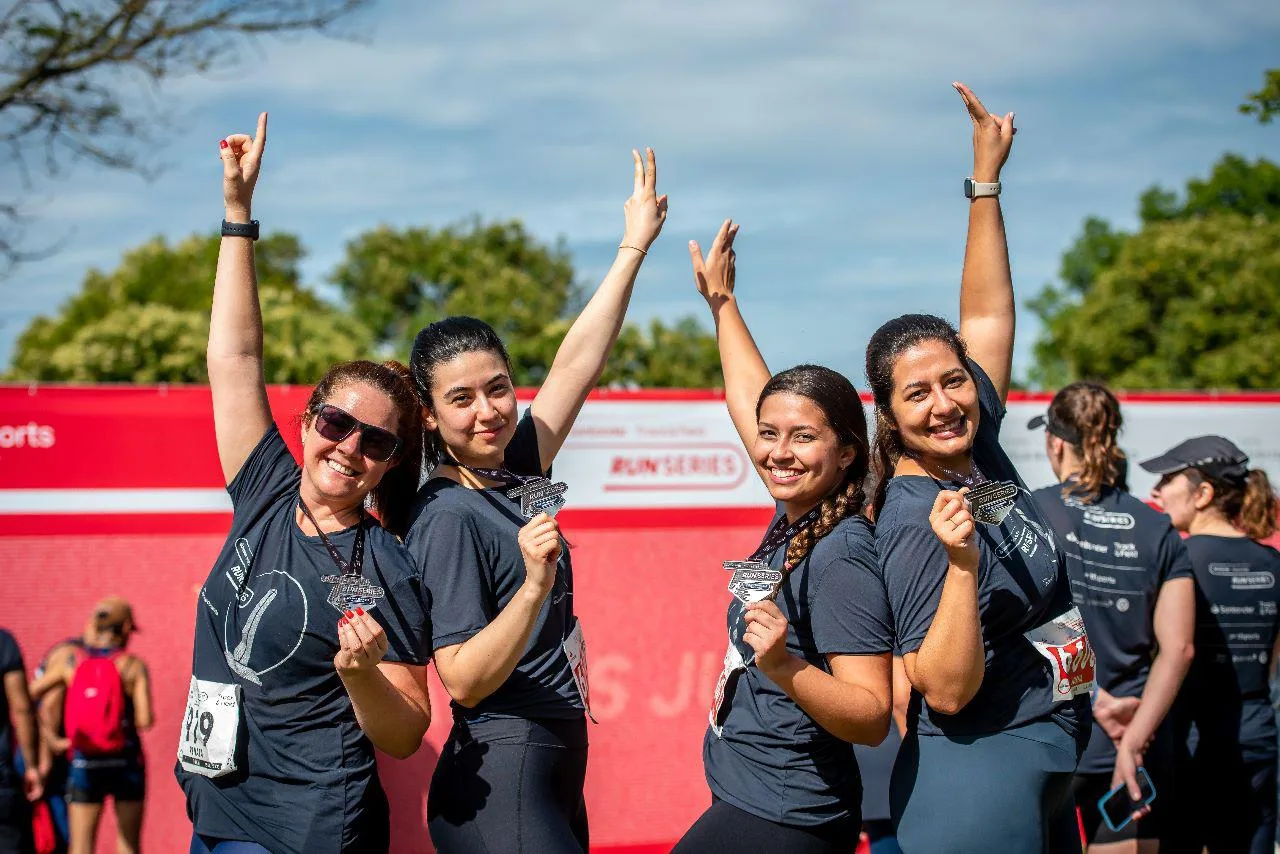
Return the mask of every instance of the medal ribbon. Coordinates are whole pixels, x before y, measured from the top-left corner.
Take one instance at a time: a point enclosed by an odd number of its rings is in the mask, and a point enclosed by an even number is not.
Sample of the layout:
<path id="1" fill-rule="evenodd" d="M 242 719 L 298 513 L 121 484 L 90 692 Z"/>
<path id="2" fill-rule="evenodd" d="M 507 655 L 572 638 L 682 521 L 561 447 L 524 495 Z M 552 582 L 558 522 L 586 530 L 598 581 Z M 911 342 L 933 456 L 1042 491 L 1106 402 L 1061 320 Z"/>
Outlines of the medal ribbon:
<path id="1" fill-rule="evenodd" d="M 362 509 L 353 545 L 352 556 L 349 562 L 344 560 L 340 553 L 325 533 L 319 526 L 311 512 L 300 497 L 299 506 L 305 515 L 315 528 L 333 561 L 337 566 L 342 575 L 362 576 L 362 570 L 365 536 L 364 513 Z"/>
<path id="2" fill-rule="evenodd" d="M 792 523 L 788 524 L 785 515 L 781 516 L 767 533 L 758 548 L 746 559 L 751 561 L 760 560 L 766 557 L 792 537 L 800 533 L 816 522 L 820 516 L 820 505 L 813 508 L 807 513 Z"/>
<path id="3" fill-rule="evenodd" d="M 451 465 L 468 471 L 485 478 L 511 485 L 521 485 L 527 482 L 540 479 L 539 475 L 522 475 L 514 473 L 504 467 L 495 469 L 475 467 L 464 464 L 450 458 L 446 457 L 440 460 L 441 464 Z"/>

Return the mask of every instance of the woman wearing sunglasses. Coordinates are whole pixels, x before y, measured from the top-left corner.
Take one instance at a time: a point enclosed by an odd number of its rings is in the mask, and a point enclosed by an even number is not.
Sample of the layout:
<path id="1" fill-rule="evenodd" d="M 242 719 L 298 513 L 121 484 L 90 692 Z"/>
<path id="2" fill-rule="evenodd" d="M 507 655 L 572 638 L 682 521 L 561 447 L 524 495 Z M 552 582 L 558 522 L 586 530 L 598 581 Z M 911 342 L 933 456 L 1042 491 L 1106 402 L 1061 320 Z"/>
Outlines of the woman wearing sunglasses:
<path id="1" fill-rule="evenodd" d="M 348 362 L 332 366 L 316 387 L 302 416 L 302 466 L 296 464 L 271 416 L 263 378 L 263 337 L 254 263 L 257 222 L 250 219 L 250 204 L 265 145 L 266 114 L 260 115 L 256 137 L 233 135 L 220 142 L 226 210 L 211 315 L 208 360 L 217 447 L 233 508 L 231 532 L 198 597 L 190 698 L 180 728 L 178 775 L 194 826 L 191 852 L 220 854 L 244 852 L 385 852 L 388 848 L 388 805 L 377 778 L 373 746 L 400 758 L 416 751 L 431 717 L 425 679 L 429 622 L 413 562 L 396 535 L 404 533 L 420 466 L 420 409 L 405 367 L 396 363 Z"/>
<path id="2" fill-rule="evenodd" d="M 486 851 L 585 852 L 588 838 L 583 790 L 587 753 L 585 707 L 572 667 L 584 652 L 581 628 L 574 617 L 572 566 L 553 519 L 526 503 L 531 490 L 557 489 L 544 481 L 587 396 L 600 377 L 618 333 L 641 262 L 666 218 L 666 197 L 656 195 L 656 163 L 651 149 L 646 162 L 634 151 L 634 191 L 624 206 L 625 232 L 612 268 L 563 339 L 543 384 L 523 418 L 518 416 L 510 362 L 503 343 L 487 323 L 468 317 L 448 317 L 419 331 L 410 360 L 427 430 L 427 456 L 436 469 L 420 492 L 407 542 L 431 596 L 434 664 L 452 700 L 454 725 L 435 770 L 428 800 L 428 826 L 435 848 L 442 853 Z M 526 495 L 524 504 L 508 494 L 514 486 Z"/>

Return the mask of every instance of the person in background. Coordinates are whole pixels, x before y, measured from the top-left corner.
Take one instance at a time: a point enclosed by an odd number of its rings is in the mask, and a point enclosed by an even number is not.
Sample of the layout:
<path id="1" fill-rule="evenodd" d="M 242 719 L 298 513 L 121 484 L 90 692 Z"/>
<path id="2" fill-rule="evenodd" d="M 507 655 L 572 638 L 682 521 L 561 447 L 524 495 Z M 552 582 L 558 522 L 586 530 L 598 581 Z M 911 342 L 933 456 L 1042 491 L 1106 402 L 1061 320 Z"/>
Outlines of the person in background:
<path id="1" fill-rule="evenodd" d="M 102 809 L 107 796 L 113 798 L 117 829 L 117 852 L 128 854 L 139 851 L 145 799 L 145 762 L 139 733 L 153 726 L 150 684 L 146 663 L 125 650 L 136 627 L 130 604 L 118 597 L 107 597 L 94 607 L 79 645 L 65 644 L 55 650 L 41 676 L 31 684 L 32 697 L 41 701 L 54 689 L 64 694 L 64 716 L 71 755 L 66 789 L 69 823 L 69 851 L 73 854 L 89 854 L 94 850 Z M 119 714 L 118 721 L 107 722 L 115 731 L 89 731 L 101 714 L 112 708 Z M 117 685 L 122 706 L 110 706 L 105 699 Z M 89 743 L 99 736 L 115 739 L 109 747 Z M 100 666 L 102 679 L 91 675 Z M 86 710 L 78 718 L 77 708 Z"/>
<path id="2" fill-rule="evenodd" d="M 43 791 L 43 784 L 36 765 L 29 763 L 20 774 L 14 762 L 12 747 L 15 741 L 23 756 L 38 756 L 38 735 L 29 695 L 25 668 L 20 649 L 12 634 L 0 627 L 0 671 L 5 687 L 0 697 L 0 854 L 27 854 L 33 849 L 30 803 L 39 799 Z"/>
<path id="3" fill-rule="evenodd" d="M 1150 497 L 1186 538 L 1196 584 L 1195 657 L 1178 700 L 1181 729 L 1174 745 L 1178 751 L 1177 829 L 1169 835 L 1173 852 L 1273 852 L 1277 814 L 1277 726 L 1270 703 L 1268 678 L 1280 634 L 1280 601 L 1275 584 L 1280 575 L 1280 553 L 1259 542 L 1275 533 L 1278 502 L 1265 471 L 1249 467 L 1249 458 L 1231 440 L 1218 436 L 1199 436 L 1184 441 L 1163 454 L 1139 463 L 1142 468 L 1160 477 Z"/>
<path id="4" fill-rule="evenodd" d="M 1123 422 L 1119 401 L 1106 387 L 1092 382 L 1076 382 L 1057 392 L 1045 414 L 1030 420 L 1029 429 L 1044 428 L 1046 455 L 1059 482 L 1032 493 L 1057 537 L 1065 558 L 1075 604 L 1080 607 L 1097 662 L 1093 731 L 1072 786 L 1087 843 L 1094 854 L 1157 851 L 1162 828 L 1174 808 L 1173 741 L 1171 727 L 1164 724 L 1194 655 L 1195 588 L 1190 557 L 1170 519 L 1115 485 L 1126 461 L 1117 439 Z M 1156 803 L 1133 814 L 1134 820 L 1117 833 L 1104 822 L 1097 802 L 1113 788 L 1124 783 L 1133 799 L 1142 800 L 1137 768 L 1145 767 L 1159 796 Z"/>

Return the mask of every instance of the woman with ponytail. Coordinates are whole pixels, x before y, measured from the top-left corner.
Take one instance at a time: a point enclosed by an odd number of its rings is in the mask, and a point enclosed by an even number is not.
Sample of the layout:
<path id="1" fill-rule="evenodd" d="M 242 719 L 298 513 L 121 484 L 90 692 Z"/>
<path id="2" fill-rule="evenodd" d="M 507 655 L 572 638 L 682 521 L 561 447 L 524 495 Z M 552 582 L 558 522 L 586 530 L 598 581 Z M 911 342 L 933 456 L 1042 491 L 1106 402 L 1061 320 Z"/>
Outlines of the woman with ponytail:
<path id="1" fill-rule="evenodd" d="M 484 851 L 585 852 L 590 845 L 584 790 L 588 751 L 586 679 L 578 684 L 578 663 L 585 660 L 584 632 L 574 613 L 573 567 L 552 514 L 564 485 L 547 482 L 554 461 L 587 398 L 600 379 L 622 324 L 640 266 L 666 220 L 667 197 L 656 193 L 656 160 L 650 148 L 645 159 L 634 151 L 633 193 L 624 205 L 624 232 L 614 263 L 561 342 L 541 388 L 523 416 L 518 413 L 511 364 L 504 344 L 490 325 L 472 317 L 447 317 L 418 331 L 410 362 L 422 406 L 431 474 L 419 492 L 407 541 L 432 601 L 434 665 L 452 700 L 453 726 L 432 778 L 427 807 L 428 829 L 436 850 L 444 854 Z M 553 505 L 548 507 L 530 506 L 529 495 L 541 495 Z"/>
<path id="2" fill-rule="evenodd" d="M 389 848 L 389 806 L 378 779 L 374 747 L 402 759 L 417 751 L 431 718 L 426 682 L 429 619 L 416 570 L 402 542 L 421 462 L 421 410 L 404 364 L 354 361 L 333 365 L 316 386 L 301 416 L 302 464 L 296 463 L 271 415 L 263 374 L 263 335 L 253 251 L 259 228 L 249 212 L 266 142 L 265 112 L 254 136 L 236 134 L 220 141 L 226 211 L 214 285 L 207 358 L 217 448 L 233 509 L 230 532 L 197 600 L 191 683 L 178 744 L 178 776 L 193 824 L 191 854 L 337 854 L 341 851 L 380 854 Z"/>
<path id="3" fill-rule="evenodd" d="M 857 392 L 847 378 L 826 368 L 804 364 L 771 377 L 738 309 L 734 289 L 736 224 L 725 221 L 704 259 L 697 243 L 690 244 L 696 283 L 714 315 L 729 414 L 748 453 L 779 509 L 760 546 L 727 580 L 735 597 L 728 610 L 729 647 L 714 697 L 702 755 L 713 802 L 674 849 L 676 854 L 712 852 L 850 852 L 857 846 L 861 823 L 861 783 L 850 743 L 879 744 L 888 732 L 891 710 L 891 620 L 885 590 L 877 575 L 871 524 L 864 516 L 868 450 L 866 419 Z"/>
<path id="4" fill-rule="evenodd" d="M 1088 696 L 1093 680 L 1092 656 L 1051 531 L 998 439 L 1010 379 L 1015 306 L 999 197 L 999 176 L 1014 139 L 1013 115 L 990 115 L 969 89 L 956 83 L 973 123 L 974 174 L 965 184 L 970 201 L 969 228 L 960 292 L 960 332 L 935 315 L 906 315 L 883 324 L 867 344 L 866 371 L 876 406 L 876 549 L 895 618 L 897 645 L 913 690 L 908 713 L 908 731 L 896 760 L 891 787 L 891 806 L 905 854 L 948 851 L 1078 852 L 1080 844 L 1069 787 L 1090 725 Z"/>
<path id="5" fill-rule="evenodd" d="M 1090 852 L 1154 852 L 1174 819 L 1173 731 L 1165 721 L 1194 655 L 1195 588 L 1190 557 L 1170 519 L 1115 485 L 1126 461 L 1117 441 L 1122 419 L 1119 402 L 1104 385 L 1079 381 L 1058 391 L 1045 414 L 1031 420 L 1029 429 L 1044 428 L 1046 454 L 1059 483 L 1037 490 L 1033 495 L 1053 529 L 1065 558 L 1075 602 L 1080 607 L 1097 662 L 1093 731 L 1073 783 L 1073 792 Z M 1141 801 L 1137 768 L 1145 767 L 1160 797 L 1118 832 L 1110 829 L 1099 811 L 1098 800 L 1117 785 L 1125 784 L 1134 800 Z"/>
<path id="6" fill-rule="evenodd" d="M 1269 698 L 1268 680 L 1280 636 L 1276 583 L 1280 573 L 1280 553 L 1258 541 L 1276 533 L 1277 499 L 1264 470 L 1249 467 L 1249 458 L 1230 440 L 1217 436 L 1199 436 L 1139 465 L 1160 478 L 1150 495 L 1184 535 L 1197 586 L 1195 657 L 1178 702 L 1187 727 L 1194 725 L 1195 736 L 1189 741 L 1180 734 L 1176 745 L 1183 753 L 1178 769 L 1179 830 L 1174 834 L 1174 852 L 1272 852 L 1276 830 L 1277 727 Z"/>

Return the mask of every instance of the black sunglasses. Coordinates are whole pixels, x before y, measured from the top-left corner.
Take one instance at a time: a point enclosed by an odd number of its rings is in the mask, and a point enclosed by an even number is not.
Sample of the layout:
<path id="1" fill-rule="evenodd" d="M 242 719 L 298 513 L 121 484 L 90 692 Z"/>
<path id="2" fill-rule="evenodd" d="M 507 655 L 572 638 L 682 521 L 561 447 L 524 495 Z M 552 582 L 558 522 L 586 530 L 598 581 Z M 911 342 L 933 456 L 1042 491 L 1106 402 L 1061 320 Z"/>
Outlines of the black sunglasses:
<path id="1" fill-rule="evenodd" d="M 315 429 L 323 438 L 336 443 L 341 442 L 358 429 L 360 432 L 359 451 L 362 455 L 375 462 L 385 462 L 391 459 L 401 447 L 401 439 L 394 434 L 382 428 L 359 421 L 346 411 L 329 404 L 321 404 L 316 411 Z"/>

